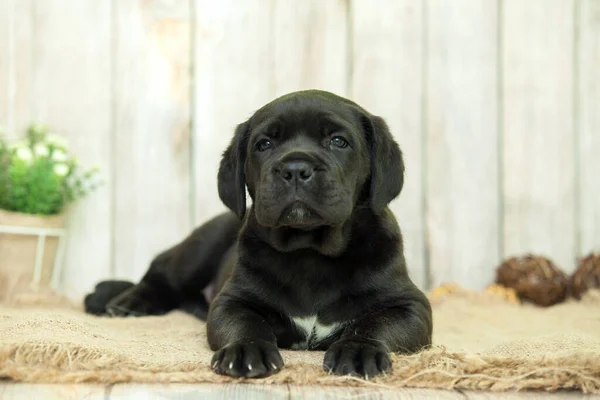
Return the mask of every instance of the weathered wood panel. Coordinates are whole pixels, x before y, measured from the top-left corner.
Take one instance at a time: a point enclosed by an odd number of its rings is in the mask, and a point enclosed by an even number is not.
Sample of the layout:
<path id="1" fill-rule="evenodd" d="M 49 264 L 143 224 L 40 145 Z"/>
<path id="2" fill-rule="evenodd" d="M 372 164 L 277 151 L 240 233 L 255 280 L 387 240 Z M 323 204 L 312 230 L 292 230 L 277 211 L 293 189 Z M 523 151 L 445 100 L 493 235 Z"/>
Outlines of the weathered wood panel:
<path id="1" fill-rule="evenodd" d="M 503 143 L 504 217 L 504 250 L 507 255 L 535 252 L 550 257 L 567 271 L 573 270 L 575 255 L 575 173 L 573 117 L 573 62 L 574 2 L 567 0 L 504 0 L 503 5 L 502 47 L 503 89 L 503 115 L 504 137 Z"/>
<path id="2" fill-rule="evenodd" d="M 427 170 L 426 183 L 428 242 L 431 282 L 434 286 L 446 282 L 458 282 L 468 287 L 481 288 L 493 281 L 493 269 L 499 261 L 498 242 L 499 237 L 497 91 L 497 9 L 494 2 L 482 0 L 467 0 L 448 2 L 441 0 L 429 0 L 427 11 L 428 37 L 426 111 Z"/>
<path id="3" fill-rule="evenodd" d="M 46 123 L 69 140 L 70 147 L 85 164 L 100 164 L 106 178 L 110 179 L 111 153 L 110 127 L 111 115 L 111 91 L 110 68 L 112 56 L 110 43 L 111 9 L 109 2 L 54 0 L 35 1 L 32 11 L 33 38 L 31 44 L 21 43 L 32 52 L 33 73 L 31 101 L 32 107 L 32 118 Z M 96 281 L 111 275 L 112 239 L 112 194 L 110 181 L 90 196 L 77 204 L 71 209 L 69 223 L 69 237 L 65 258 L 63 288 L 66 293 L 74 296 L 90 289 Z"/>
<path id="4" fill-rule="evenodd" d="M 190 232 L 190 107 L 191 87 L 190 72 L 191 10 L 189 2 L 144 1 L 114 1 L 114 55 L 115 59 L 114 80 L 114 182 L 114 253 L 115 272 L 118 277 L 139 279 L 147 269 L 151 260 L 156 254 L 184 238 Z"/>
<path id="5" fill-rule="evenodd" d="M 373 113 L 384 117 L 403 151 L 406 168 L 405 185 L 399 198 L 390 205 L 397 217 L 404 236 L 406 257 L 411 279 L 421 288 L 427 286 L 427 274 L 424 243 L 423 172 L 422 78 L 423 70 L 423 11 L 422 2 L 415 0 L 380 0 L 376 1 L 361 0 L 352 2 L 353 49 L 351 90 L 349 96 Z"/>
<path id="6" fill-rule="evenodd" d="M 273 73 L 271 63 L 271 32 L 272 10 L 265 1 L 255 0 L 244 1 L 243 6 L 233 0 L 219 1 L 201 0 L 193 3 L 195 7 L 194 64 L 194 106 L 193 117 L 194 191 L 195 223 L 200 224 L 225 209 L 218 196 L 216 176 L 222 153 L 233 136 L 236 125 L 245 121 L 258 107 L 271 100 L 274 94 Z"/>
<path id="7" fill-rule="evenodd" d="M 578 186 L 579 192 L 578 213 L 580 234 L 579 255 L 583 255 L 593 251 L 600 251 L 600 1 L 594 0 L 584 0 L 579 2 L 578 11 L 578 38 L 577 61 L 578 69 L 577 106 L 579 142 L 578 152 L 579 162 L 579 179 Z"/>
<path id="8" fill-rule="evenodd" d="M 13 9 L 13 5 L 11 1 L 4 0 L 0 2 L 0 53 L 3 55 L 0 59 L 0 135 L 4 132 L 12 131 L 11 126 L 11 101 L 10 88 L 12 77 L 12 67 L 11 63 L 13 59 L 12 51 L 13 33 L 12 35 L 14 20 Z"/>
<path id="9" fill-rule="evenodd" d="M 1 0 L 0 6 L 0 125 L 9 137 L 15 137 L 23 135 L 24 131 L 31 120 L 31 109 L 30 105 L 31 97 L 32 53 L 31 49 L 32 41 L 32 2 L 28 0 Z"/>
<path id="10" fill-rule="evenodd" d="M 347 95 L 348 69 L 348 51 L 347 1 L 331 1 L 309 0 L 301 1 L 275 0 L 274 5 L 271 39 L 272 62 L 275 97 L 294 91 L 305 89 L 318 89 L 327 90 L 343 96 Z"/>

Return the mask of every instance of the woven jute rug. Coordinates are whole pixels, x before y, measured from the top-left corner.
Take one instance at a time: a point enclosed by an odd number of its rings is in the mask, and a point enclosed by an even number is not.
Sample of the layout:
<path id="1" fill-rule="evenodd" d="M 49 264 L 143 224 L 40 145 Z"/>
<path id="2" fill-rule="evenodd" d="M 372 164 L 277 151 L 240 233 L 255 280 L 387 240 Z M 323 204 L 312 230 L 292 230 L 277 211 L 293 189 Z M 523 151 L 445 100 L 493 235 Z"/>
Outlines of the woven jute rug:
<path id="1" fill-rule="evenodd" d="M 324 352 L 283 351 L 286 365 L 280 373 L 259 381 L 265 383 L 309 384 L 397 388 L 406 387 L 508 391 L 533 389 L 548 391 L 567 389 L 590 393 L 600 393 L 600 291 L 591 291 L 580 301 L 571 301 L 548 308 L 514 304 L 489 292 L 473 293 L 460 290 L 448 290 L 432 299 L 434 311 L 434 348 L 409 357 L 394 355 L 393 373 L 370 381 L 349 377 L 330 376 L 321 369 Z M 0 305 L 0 377 L 24 382 L 65 383 L 83 382 L 106 383 L 131 382 L 162 383 L 207 383 L 230 382 L 235 380 L 214 374 L 208 366 L 212 354 L 206 344 L 204 323 L 183 313 L 174 312 L 166 316 L 118 319 L 85 315 L 80 309 L 51 294 L 37 293 L 22 296 L 10 304 Z"/>

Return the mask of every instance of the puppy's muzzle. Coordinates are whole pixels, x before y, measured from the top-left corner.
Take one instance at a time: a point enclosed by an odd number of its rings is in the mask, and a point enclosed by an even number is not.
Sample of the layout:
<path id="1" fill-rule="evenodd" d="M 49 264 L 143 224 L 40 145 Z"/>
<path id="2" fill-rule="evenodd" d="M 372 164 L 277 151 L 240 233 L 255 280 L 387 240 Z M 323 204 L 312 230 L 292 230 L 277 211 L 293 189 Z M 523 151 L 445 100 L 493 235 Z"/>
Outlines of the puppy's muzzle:
<path id="1" fill-rule="evenodd" d="M 284 164 L 278 169 L 277 173 L 283 180 L 285 182 L 292 185 L 303 184 L 309 182 L 312 178 L 314 174 L 315 167 L 310 163 L 306 161 L 292 161 Z"/>
<path id="2" fill-rule="evenodd" d="M 297 187 L 309 184 L 313 179 L 317 171 L 317 166 L 315 160 L 308 153 L 303 153 L 295 152 L 284 157 L 274 166 L 273 171 L 281 180 L 285 184 L 292 187 Z"/>

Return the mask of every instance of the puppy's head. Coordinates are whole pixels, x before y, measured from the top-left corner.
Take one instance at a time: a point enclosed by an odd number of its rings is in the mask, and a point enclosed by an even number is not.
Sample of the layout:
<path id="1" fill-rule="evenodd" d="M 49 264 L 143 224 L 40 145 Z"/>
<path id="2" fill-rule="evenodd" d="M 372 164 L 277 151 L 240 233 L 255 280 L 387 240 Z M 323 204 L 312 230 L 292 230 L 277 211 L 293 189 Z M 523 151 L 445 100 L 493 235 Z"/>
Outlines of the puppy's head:
<path id="1" fill-rule="evenodd" d="M 351 101 L 327 92 L 310 90 L 292 93 L 279 98 L 261 108 L 247 121 L 238 126 L 234 136 L 222 159 L 218 176 L 219 195 L 224 204 L 242 218 L 246 210 L 245 186 L 253 200 L 256 219 L 261 225 L 269 227 L 285 227 L 308 230 L 324 226 L 339 226 L 348 220 L 357 207 L 370 207 L 376 213 L 380 213 L 402 190 L 404 169 L 401 152 L 383 119 L 372 115 Z"/>

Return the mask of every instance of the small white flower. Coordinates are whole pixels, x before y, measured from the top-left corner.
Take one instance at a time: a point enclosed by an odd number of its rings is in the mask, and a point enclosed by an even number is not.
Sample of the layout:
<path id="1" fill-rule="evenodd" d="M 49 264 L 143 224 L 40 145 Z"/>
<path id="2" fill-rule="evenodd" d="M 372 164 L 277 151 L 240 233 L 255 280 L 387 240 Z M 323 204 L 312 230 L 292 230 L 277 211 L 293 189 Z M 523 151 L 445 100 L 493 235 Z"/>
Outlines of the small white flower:
<path id="1" fill-rule="evenodd" d="M 99 186 L 104 185 L 104 181 L 102 177 L 98 175 L 95 175 L 90 178 L 83 181 L 83 185 L 86 191 L 90 191 L 93 190 Z"/>
<path id="2" fill-rule="evenodd" d="M 34 152 L 36 156 L 41 157 L 47 157 L 49 154 L 49 150 L 47 146 L 43 144 L 36 144 L 34 147 Z"/>
<path id="3" fill-rule="evenodd" d="M 60 177 L 63 177 L 67 175 L 69 171 L 69 167 L 65 164 L 56 164 L 55 166 L 54 164 L 53 170 L 56 175 Z"/>
<path id="4" fill-rule="evenodd" d="M 16 156 L 23 161 L 27 162 L 31 160 L 33 156 L 33 155 L 30 148 L 26 147 L 19 147 L 16 152 Z"/>
<path id="5" fill-rule="evenodd" d="M 66 139 L 60 136 L 53 134 L 48 134 L 46 138 L 47 142 L 54 145 L 58 147 L 66 148 L 68 147 L 68 143 Z"/>
<path id="6" fill-rule="evenodd" d="M 52 154 L 52 159 L 57 162 L 62 162 L 67 161 L 68 156 L 67 155 L 65 152 L 59 149 L 55 149 Z"/>

